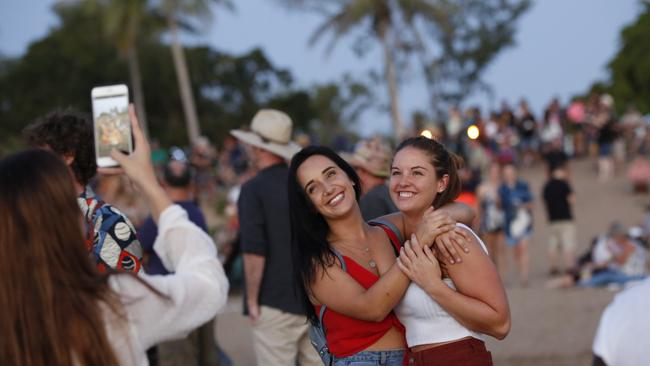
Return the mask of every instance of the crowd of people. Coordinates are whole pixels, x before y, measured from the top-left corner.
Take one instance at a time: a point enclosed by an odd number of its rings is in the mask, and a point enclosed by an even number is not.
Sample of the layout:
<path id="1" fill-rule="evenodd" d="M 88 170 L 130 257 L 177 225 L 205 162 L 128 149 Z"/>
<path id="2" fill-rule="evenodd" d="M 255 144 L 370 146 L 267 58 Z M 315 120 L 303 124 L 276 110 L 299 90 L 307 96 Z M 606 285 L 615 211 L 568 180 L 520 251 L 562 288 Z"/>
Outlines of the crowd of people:
<path id="1" fill-rule="evenodd" d="M 617 119 L 610 95 L 593 95 L 586 101 L 576 100 L 565 108 L 554 99 L 538 119 L 523 100 L 514 112 L 506 103 L 485 119 L 478 108 L 450 109 L 447 123 L 430 128 L 432 137 L 418 136 L 419 130 L 393 148 L 381 137 L 358 141 L 350 152 L 292 141 L 293 120 L 280 110 L 259 110 L 247 128 L 232 130 L 217 150 L 204 136 L 187 149 L 153 150 L 140 130 L 132 107 L 130 113 L 136 149 L 129 156 L 115 150 L 111 155 L 120 165 L 120 169 L 100 169 L 101 179 L 96 178 L 92 122 L 73 111 L 55 111 L 24 128 L 25 142 L 32 148 L 0 160 L 0 210 L 0 244 L 6 277 L 0 293 L 1 320 L 0 363 L 25 364 L 162 365 L 195 364 L 210 358 L 228 366 L 230 360 L 216 345 L 210 322 L 225 304 L 232 284 L 242 286 L 244 311 L 252 324 L 253 346 L 258 365 L 351 365 L 358 361 L 378 365 L 492 365 L 492 358 L 483 341 L 487 335 L 501 340 L 510 332 L 510 313 L 503 280 L 509 276 L 509 254 L 513 256 L 520 286 L 529 286 L 529 252 L 534 226 L 534 197 L 541 196 L 547 214 L 549 279 L 547 287 L 592 286 L 622 286 L 646 278 L 648 227 L 625 228 L 617 222 L 579 257 L 570 160 L 593 155 L 598 180 L 607 182 L 623 161 L 631 161 L 629 176 L 633 192 L 645 191 L 650 183 L 650 126 L 633 108 Z M 519 170 L 543 162 L 547 179 L 541 192 L 533 192 Z M 26 275 L 24 268 L 38 268 Z"/>
<path id="2" fill-rule="evenodd" d="M 514 261 L 522 286 L 528 283 L 528 249 L 533 228 L 533 197 L 541 197 L 538 203 L 546 208 L 552 234 L 548 245 L 549 276 L 558 275 L 573 265 L 578 246 L 573 206 L 575 199 L 571 186 L 570 160 L 577 158 L 593 156 L 596 177 L 605 183 L 615 171 L 621 172 L 629 161 L 627 175 L 631 191 L 644 192 L 650 182 L 650 161 L 647 157 L 650 147 L 650 135 L 647 122 L 632 106 L 618 119 L 614 112 L 614 100 L 608 95 L 593 94 L 585 100 L 576 100 L 564 106 L 553 99 L 541 114 L 536 117 L 523 99 L 515 110 L 504 101 L 499 110 L 484 117 L 479 108 L 469 108 L 463 112 L 458 108 L 450 108 L 447 123 L 424 127 L 433 131 L 433 136 L 464 159 L 465 166 L 460 172 L 464 185 L 458 201 L 467 203 L 478 212 L 475 228 L 489 247 L 489 253 L 503 275 L 509 273 L 509 262 Z M 209 212 L 216 206 L 220 212 L 211 220 L 223 255 L 227 259 L 229 274 L 237 284 L 243 281 L 243 268 L 239 242 L 239 216 L 237 212 L 237 199 L 241 186 L 255 175 L 258 169 L 252 160 L 251 151 L 234 136 L 228 135 L 218 149 L 205 137 L 198 138 L 186 152 L 193 171 L 193 194 Z M 363 192 L 359 205 L 366 220 L 396 211 L 395 206 L 388 194 L 387 181 L 392 148 L 389 142 L 379 137 L 358 141 L 350 151 L 338 151 L 360 176 Z M 122 177 L 101 180 L 96 190 L 110 202 L 117 202 L 138 227 L 146 217 L 146 211 L 136 199 L 133 191 Z M 520 169 L 537 164 L 546 166 L 549 181 L 543 192 L 531 192 L 527 182 L 515 176 Z M 476 126 L 478 137 L 470 138 L 466 132 Z M 309 141 L 302 140 L 301 146 L 309 146 Z"/>

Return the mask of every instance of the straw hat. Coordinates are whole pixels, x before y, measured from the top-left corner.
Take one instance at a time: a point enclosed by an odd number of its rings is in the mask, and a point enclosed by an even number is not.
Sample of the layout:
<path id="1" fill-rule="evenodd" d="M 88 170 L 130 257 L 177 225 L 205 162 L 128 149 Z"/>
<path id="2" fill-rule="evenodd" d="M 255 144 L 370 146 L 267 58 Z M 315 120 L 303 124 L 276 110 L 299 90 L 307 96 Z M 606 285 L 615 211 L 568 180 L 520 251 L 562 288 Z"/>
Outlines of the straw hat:
<path id="1" fill-rule="evenodd" d="M 239 140 L 245 143 L 268 151 L 289 160 L 301 147 L 291 140 L 292 126 L 292 120 L 288 115 L 280 111 L 271 109 L 262 109 L 256 113 L 251 123 L 250 131 L 238 130 L 231 130 L 230 133 Z"/>
<path id="2" fill-rule="evenodd" d="M 358 143 L 354 153 L 340 153 L 341 157 L 347 161 L 352 166 L 356 168 L 361 168 L 375 176 L 385 178 L 389 176 L 391 155 L 391 149 L 386 145 L 380 141 L 376 140 L 366 141 L 368 140 L 363 140 Z"/>

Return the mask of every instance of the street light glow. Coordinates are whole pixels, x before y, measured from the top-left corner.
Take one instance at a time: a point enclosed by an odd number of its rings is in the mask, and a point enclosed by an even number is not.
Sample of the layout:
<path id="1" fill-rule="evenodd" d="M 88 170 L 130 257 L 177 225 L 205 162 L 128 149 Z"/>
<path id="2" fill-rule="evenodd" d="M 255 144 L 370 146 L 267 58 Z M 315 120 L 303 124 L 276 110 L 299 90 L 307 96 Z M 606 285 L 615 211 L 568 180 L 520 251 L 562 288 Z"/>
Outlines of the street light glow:
<path id="1" fill-rule="evenodd" d="M 476 125 L 472 125 L 468 127 L 467 132 L 468 137 L 472 140 L 476 140 L 479 137 L 480 133 L 478 128 Z"/>

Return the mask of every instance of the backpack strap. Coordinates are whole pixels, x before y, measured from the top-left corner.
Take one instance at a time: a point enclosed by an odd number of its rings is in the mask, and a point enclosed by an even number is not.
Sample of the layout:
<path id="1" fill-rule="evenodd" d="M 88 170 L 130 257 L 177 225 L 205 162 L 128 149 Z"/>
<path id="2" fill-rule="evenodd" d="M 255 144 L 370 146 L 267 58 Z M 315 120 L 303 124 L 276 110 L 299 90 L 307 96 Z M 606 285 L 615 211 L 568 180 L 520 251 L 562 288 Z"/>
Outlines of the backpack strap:
<path id="1" fill-rule="evenodd" d="M 324 331 L 325 331 L 325 328 L 323 322 L 323 318 L 325 313 L 326 307 L 326 305 L 322 305 L 319 314 L 319 321 Z"/>
<path id="2" fill-rule="evenodd" d="M 340 262 L 342 266 L 343 271 L 346 272 L 347 272 L 347 266 L 342 255 L 335 249 L 334 248 L 330 248 L 330 249 Z"/>
<path id="3" fill-rule="evenodd" d="M 374 219 L 368 222 L 369 225 L 374 226 L 378 226 L 382 228 L 385 232 L 389 238 L 393 246 L 396 256 L 399 256 L 399 251 L 404 241 L 403 237 L 397 226 L 390 221 L 386 219 L 378 218 L 379 219 Z"/>

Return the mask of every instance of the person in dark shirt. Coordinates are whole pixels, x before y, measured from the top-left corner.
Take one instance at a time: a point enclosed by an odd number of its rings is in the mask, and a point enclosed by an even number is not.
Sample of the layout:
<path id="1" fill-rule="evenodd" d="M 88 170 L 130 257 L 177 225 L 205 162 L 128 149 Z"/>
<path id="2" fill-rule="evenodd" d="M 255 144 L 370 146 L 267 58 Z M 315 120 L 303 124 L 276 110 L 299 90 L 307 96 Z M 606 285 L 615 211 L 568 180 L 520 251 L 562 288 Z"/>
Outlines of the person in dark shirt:
<path id="1" fill-rule="evenodd" d="M 551 174 L 551 178 L 546 183 L 543 189 L 542 195 L 544 200 L 549 222 L 550 234 L 548 245 L 548 257 L 551 275 L 557 275 L 559 271 L 558 255 L 561 250 L 563 261 L 563 270 L 567 270 L 573 265 L 574 261 L 576 246 L 576 229 L 572 212 L 572 207 L 575 202 L 575 197 L 572 189 L 567 179 L 567 172 L 563 165 L 555 167 Z"/>
<path id="2" fill-rule="evenodd" d="M 298 145 L 291 141 L 292 122 L 289 116 L 277 110 L 263 109 L 254 116 L 249 131 L 231 130 L 231 134 L 250 147 L 248 151 L 253 164 L 259 169 L 257 175 L 242 185 L 238 201 L 238 210 L 240 222 L 240 241 L 243 254 L 245 281 L 245 309 L 252 323 L 253 343 L 258 365 L 281 366 L 298 364 L 306 366 L 322 364 L 310 341 L 308 323 L 303 306 L 297 295 L 293 278 L 293 264 L 291 258 L 291 231 L 289 215 L 288 182 L 288 167 L 286 163 L 299 149 Z"/>
<path id="3" fill-rule="evenodd" d="M 182 207 L 187 212 L 189 220 L 207 233 L 207 228 L 203 213 L 193 200 L 193 178 L 192 169 L 184 154 L 178 155 L 180 150 L 176 150 L 172 156 L 172 160 L 168 161 L 163 168 L 163 178 L 162 185 L 171 200 Z M 194 331 L 187 337 L 183 339 L 161 343 L 147 352 L 151 363 L 160 366 L 169 366 L 191 364 L 197 364 L 198 360 L 202 358 L 215 359 L 214 349 L 205 349 L 201 350 L 199 346 L 201 337 L 211 337 L 213 324 L 209 323 L 201 328 Z M 170 273 L 153 249 L 154 243 L 158 235 L 158 227 L 150 215 L 145 221 L 139 231 L 140 239 L 144 253 L 144 261 L 147 274 L 166 275 Z M 199 356 L 200 351 L 208 353 Z"/>
<path id="4" fill-rule="evenodd" d="M 377 140 L 362 140 L 358 144 L 353 154 L 340 154 L 350 165 L 354 167 L 360 179 L 362 188 L 362 195 L 359 204 L 364 220 L 367 221 L 398 211 L 390 196 L 386 182 L 389 175 L 390 161 L 392 153 L 389 147 Z"/>
<path id="5" fill-rule="evenodd" d="M 526 166 L 530 166 L 537 157 L 537 153 L 539 145 L 537 139 L 537 123 L 534 116 L 530 110 L 526 101 L 522 99 L 520 102 L 519 109 L 516 120 L 515 120 L 518 133 L 520 138 L 519 147 L 520 152 L 523 157 L 523 162 Z"/>
<path id="6" fill-rule="evenodd" d="M 544 149 L 546 150 L 544 153 L 543 158 L 546 164 L 547 177 L 551 177 L 552 172 L 559 167 L 563 167 L 566 171 L 568 175 L 569 172 L 568 164 L 569 160 L 569 156 L 565 152 L 563 148 L 562 138 L 556 138 Z"/>
<path id="7" fill-rule="evenodd" d="M 189 220 L 207 233 L 207 227 L 204 216 L 199 208 L 193 200 L 192 175 L 190 166 L 187 162 L 178 160 L 171 160 L 164 166 L 163 185 L 165 190 L 174 203 L 180 205 L 188 214 Z M 153 250 L 153 245 L 158 233 L 157 226 L 150 215 L 145 221 L 139 231 L 140 239 L 142 245 L 146 260 L 145 268 L 149 274 L 159 274 L 164 275 L 169 273 L 162 263 L 160 259 Z"/>
<path id="8" fill-rule="evenodd" d="M 614 100 L 609 94 L 603 94 L 600 99 L 600 110 L 595 118 L 595 123 L 598 128 L 597 141 L 599 153 L 598 168 L 598 177 L 601 182 L 608 181 L 612 176 L 614 172 L 614 165 L 613 150 L 615 141 L 619 136 L 619 130 L 620 128 L 613 109 Z"/>

